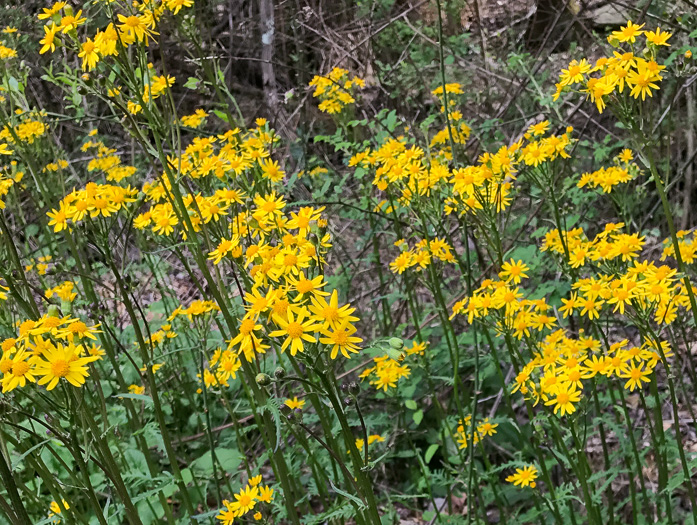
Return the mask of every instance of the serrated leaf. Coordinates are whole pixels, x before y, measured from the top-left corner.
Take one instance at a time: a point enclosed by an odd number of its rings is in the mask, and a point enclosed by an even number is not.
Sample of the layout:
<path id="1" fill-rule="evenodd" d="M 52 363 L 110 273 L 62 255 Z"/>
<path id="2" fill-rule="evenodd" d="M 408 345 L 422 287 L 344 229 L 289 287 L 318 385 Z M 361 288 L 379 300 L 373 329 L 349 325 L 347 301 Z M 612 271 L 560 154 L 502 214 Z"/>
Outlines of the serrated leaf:
<path id="1" fill-rule="evenodd" d="M 284 402 L 282 400 L 275 398 L 268 398 L 266 404 L 260 407 L 259 408 L 259 413 L 269 412 L 273 417 L 276 429 L 276 443 L 274 448 L 274 452 L 277 451 L 280 446 L 281 438 L 281 414 L 280 409 Z"/>

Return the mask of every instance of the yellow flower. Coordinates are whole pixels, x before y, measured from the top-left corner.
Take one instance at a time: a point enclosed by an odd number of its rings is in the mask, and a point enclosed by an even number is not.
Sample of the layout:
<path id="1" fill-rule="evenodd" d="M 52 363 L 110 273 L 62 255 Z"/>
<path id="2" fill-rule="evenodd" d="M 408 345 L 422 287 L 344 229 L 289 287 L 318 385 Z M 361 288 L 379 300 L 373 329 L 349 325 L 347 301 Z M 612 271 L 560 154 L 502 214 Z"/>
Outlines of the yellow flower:
<path id="1" fill-rule="evenodd" d="M 631 150 L 626 148 L 622 150 L 622 151 L 618 156 L 617 158 L 622 162 L 627 163 L 631 162 L 633 159 L 633 154 Z"/>
<path id="2" fill-rule="evenodd" d="M 577 403 L 580 399 L 581 391 L 577 389 L 575 385 L 570 382 L 558 384 L 554 393 L 555 397 L 545 402 L 545 405 L 553 405 L 555 414 L 559 411 L 561 412 L 561 416 L 574 413 L 576 409 L 574 403 Z"/>
<path id="3" fill-rule="evenodd" d="M 588 93 L 590 99 L 595 103 L 599 113 L 602 113 L 606 105 L 604 97 L 614 91 L 614 77 L 604 77 L 601 79 L 593 78 L 588 81 L 586 88 L 584 92 Z"/>
<path id="4" fill-rule="evenodd" d="M 504 262 L 502 265 L 502 270 L 499 274 L 499 277 L 506 282 L 512 281 L 516 284 L 520 284 L 522 278 L 526 278 L 529 276 L 525 273 L 529 270 L 528 266 L 524 264 L 522 260 L 516 262 L 512 258 L 509 262 Z"/>
<path id="5" fill-rule="evenodd" d="M 42 385 L 47 384 L 47 390 L 52 390 L 58 384 L 61 379 L 65 379 L 71 384 L 76 387 L 81 387 L 88 375 L 88 364 L 100 358 L 96 356 L 79 357 L 83 347 L 71 345 L 65 346 L 59 344 L 45 350 L 41 358 L 36 361 L 35 368 L 36 375 L 42 378 L 38 380 L 38 384 Z"/>
<path id="6" fill-rule="evenodd" d="M 92 40 L 88 38 L 82 45 L 78 57 L 82 58 L 82 69 L 90 71 L 95 68 L 98 61 L 99 61 L 99 57 L 96 44 Z"/>
<path id="7" fill-rule="evenodd" d="M 63 509 L 67 510 L 71 508 L 70 507 L 66 500 L 62 499 L 60 505 L 55 501 L 50 502 L 49 510 L 49 518 L 53 518 L 55 520 L 56 515 L 61 514 Z M 60 523 L 60 519 L 55 522 Z"/>
<path id="8" fill-rule="evenodd" d="M 266 486 L 260 488 L 259 493 L 258 500 L 267 503 L 271 503 L 274 491 L 273 488 Z"/>
<path id="9" fill-rule="evenodd" d="M 233 252 L 239 245 L 239 239 L 233 238 L 229 240 L 223 239 L 215 250 L 209 253 L 208 260 L 213 260 L 214 264 L 219 264 L 222 259 Z"/>
<path id="10" fill-rule="evenodd" d="M 129 392 L 132 393 L 141 395 L 144 394 L 145 390 L 144 386 L 140 386 L 135 384 L 133 384 L 128 387 Z"/>
<path id="11" fill-rule="evenodd" d="M 337 290 L 333 290 L 328 302 L 324 297 L 311 297 L 312 304 L 308 307 L 314 319 L 322 323 L 323 328 L 335 328 L 339 326 L 344 322 L 355 322 L 359 320 L 357 317 L 350 315 L 356 310 L 348 305 L 338 306 L 338 294 Z"/>
<path id="12" fill-rule="evenodd" d="M 330 357 L 335 360 L 339 352 L 348 359 L 350 358 L 350 353 L 358 353 L 359 350 L 357 344 L 362 342 L 361 338 L 353 336 L 357 329 L 347 321 L 345 321 L 336 327 L 331 331 L 325 329 L 321 332 L 325 337 L 320 338 L 321 343 L 327 345 L 332 345 Z"/>
<path id="13" fill-rule="evenodd" d="M 183 125 L 188 127 L 195 128 L 201 125 L 204 121 L 207 116 L 208 118 L 208 113 L 201 109 L 197 109 L 194 114 L 189 115 L 181 117 L 181 121 Z"/>
<path id="14" fill-rule="evenodd" d="M 318 327 L 313 319 L 304 320 L 307 315 L 307 311 L 303 309 L 298 312 L 296 317 L 290 309 L 287 313 L 288 317 L 287 320 L 280 316 L 276 315 L 272 316 L 275 322 L 279 327 L 279 330 L 274 331 L 269 334 L 270 337 L 286 337 L 280 349 L 284 351 L 290 346 L 291 355 L 295 356 L 299 352 L 304 352 L 304 342 L 312 343 L 316 343 L 317 339 L 310 334 Z"/>
<path id="15" fill-rule="evenodd" d="M 655 32 L 653 31 L 646 31 L 645 35 L 647 42 L 657 46 L 671 46 L 666 42 L 672 37 L 672 33 L 666 32 L 661 32 L 660 28 L 657 28 Z"/>
<path id="16" fill-rule="evenodd" d="M 532 125 L 528 128 L 527 132 L 535 136 L 544 135 L 549 128 L 550 124 L 549 121 L 546 120 Z"/>
<path id="17" fill-rule="evenodd" d="M 55 14 L 57 13 L 67 5 L 67 3 L 63 1 L 60 1 L 53 4 L 52 8 L 43 8 L 43 12 L 37 15 L 37 18 L 40 20 L 51 18 Z"/>
<path id="18" fill-rule="evenodd" d="M 82 10 L 79 10 L 76 15 L 68 14 L 62 17 L 61 19 L 59 28 L 63 34 L 75 29 L 86 22 L 86 18 L 81 18 Z"/>
<path id="19" fill-rule="evenodd" d="M 21 349 L 12 356 L 9 361 L 4 363 L 3 370 L 4 374 L 2 378 L 2 392 L 5 393 L 10 391 L 17 387 L 24 387 L 27 381 L 32 382 L 36 382 L 32 365 L 33 361 L 30 354 L 27 353 L 25 349 Z M 9 365 L 9 370 L 4 371 Z"/>
<path id="20" fill-rule="evenodd" d="M 628 21 L 626 26 L 622 27 L 618 30 L 611 33 L 611 34 L 608 38 L 609 41 L 613 40 L 617 40 L 619 42 L 624 42 L 635 43 L 636 37 L 644 33 L 641 29 L 645 24 L 638 25 L 634 24 L 630 21 Z"/>
<path id="21" fill-rule="evenodd" d="M 228 500 L 223 500 L 223 504 L 225 507 L 225 509 L 221 509 L 220 514 L 216 515 L 216 519 L 220 521 L 222 525 L 232 525 L 236 516 L 235 511 L 231 509 L 232 503 Z"/>
<path id="22" fill-rule="evenodd" d="M 148 28 L 148 18 L 144 15 L 138 16 L 134 15 L 126 16 L 118 13 L 118 20 L 121 22 L 118 28 L 123 34 L 124 32 L 127 41 L 143 41 L 147 46 L 148 38 L 156 34 Z"/>
<path id="23" fill-rule="evenodd" d="M 54 209 L 48 213 L 47 211 L 47 216 L 51 219 L 47 225 L 54 227 L 54 232 L 59 232 L 67 228 L 67 214 L 65 208 L 61 205 L 58 210 Z"/>
<path id="24" fill-rule="evenodd" d="M 39 43 L 43 45 L 39 52 L 43 54 L 49 51 L 54 52 L 56 47 L 55 42 L 55 37 L 56 33 L 60 28 L 53 23 L 50 26 L 46 24 L 43 28 L 45 34 L 43 39 Z"/>
<path id="25" fill-rule="evenodd" d="M 650 98 L 652 95 L 652 89 L 658 90 L 659 88 L 655 82 L 662 78 L 656 73 L 648 69 L 646 65 L 640 64 L 636 70 L 631 71 L 627 79 L 627 83 L 631 86 L 631 90 L 630 94 L 635 98 L 641 97 L 644 101 L 647 94 Z"/>
<path id="26" fill-rule="evenodd" d="M 259 161 L 260 168 L 261 167 L 263 176 L 273 182 L 278 182 L 282 180 L 286 173 L 282 170 L 277 162 L 269 159 Z"/>
<path id="27" fill-rule="evenodd" d="M 248 486 L 240 491 L 239 493 L 234 495 L 235 501 L 229 505 L 229 509 L 233 511 L 236 516 L 241 516 L 253 509 L 256 504 L 256 501 L 259 497 L 259 491 L 257 487 L 250 487 Z"/>
<path id="28" fill-rule="evenodd" d="M 176 15 L 180 11 L 182 7 L 191 7 L 193 4 L 193 0 L 165 0 L 165 4 L 168 9 L 172 11 Z"/>
<path id="29" fill-rule="evenodd" d="M 538 471 L 535 466 L 530 465 L 520 469 L 516 469 L 516 473 L 509 476 L 506 479 L 507 482 L 512 483 L 516 486 L 528 487 L 535 488 L 536 484 L 534 480 L 537 478 Z"/>
<path id="30" fill-rule="evenodd" d="M 298 400 L 297 396 L 290 399 L 285 400 L 285 405 L 294 410 L 297 409 L 301 409 L 303 408 L 305 404 L 305 400 Z"/>
<path id="31" fill-rule="evenodd" d="M 650 382 L 649 377 L 654 370 L 649 366 L 644 369 L 642 364 L 638 365 L 632 362 L 631 366 L 617 375 L 628 380 L 623 387 L 632 391 L 636 388 L 641 388 L 643 382 Z"/>

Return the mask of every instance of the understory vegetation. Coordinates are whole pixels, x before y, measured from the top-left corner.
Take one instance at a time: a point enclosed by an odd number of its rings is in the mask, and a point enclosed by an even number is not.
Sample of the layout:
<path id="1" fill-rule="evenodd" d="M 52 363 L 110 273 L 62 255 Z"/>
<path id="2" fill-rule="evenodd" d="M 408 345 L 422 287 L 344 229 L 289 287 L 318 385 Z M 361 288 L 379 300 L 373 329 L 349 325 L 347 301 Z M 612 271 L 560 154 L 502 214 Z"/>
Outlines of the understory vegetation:
<path id="1" fill-rule="evenodd" d="M 0 57 L 0 524 L 389 524 L 394 523 L 697 524 L 697 240 L 695 198 L 697 6 L 690 2 L 649 2 L 621 10 L 622 21 L 591 24 L 586 4 L 571 2 L 544 18 L 544 4 L 520 18 L 476 0 L 466 8 L 456 1 L 296 3 L 250 2 L 244 9 L 213 0 L 95 0 L 2 8 Z M 259 37 L 255 48 L 246 48 L 251 33 Z"/>

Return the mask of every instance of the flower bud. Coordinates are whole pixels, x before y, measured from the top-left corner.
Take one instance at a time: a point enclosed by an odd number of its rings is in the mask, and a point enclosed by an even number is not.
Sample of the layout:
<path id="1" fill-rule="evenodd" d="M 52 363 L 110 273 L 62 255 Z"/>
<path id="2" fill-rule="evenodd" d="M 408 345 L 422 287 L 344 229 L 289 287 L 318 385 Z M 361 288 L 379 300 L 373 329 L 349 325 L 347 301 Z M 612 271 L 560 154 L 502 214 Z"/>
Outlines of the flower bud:
<path id="1" fill-rule="evenodd" d="M 349 393 L 353 396 L 355 396 L 359 393 L 360 389 L 359 386 L 356 382 L 352 382 L 348 385 L 348 389 Z"/>
<path id="2" fill-rule="evenodd" d="M 259 373 L 256 377 L 256 381 L 258 385 L 263 386 L 267 386 L 272 383 L 271 377 L 267 374 L 263 373 Z"/>
<path id="3" fill-rule="evenodd" d="M 276 368 L 274 372 L 274 375 L 276 379 L 281 379 L 285 377 L 286 376 L 286 372 L 285 369 L 279 366 L 279 367 Z"/>

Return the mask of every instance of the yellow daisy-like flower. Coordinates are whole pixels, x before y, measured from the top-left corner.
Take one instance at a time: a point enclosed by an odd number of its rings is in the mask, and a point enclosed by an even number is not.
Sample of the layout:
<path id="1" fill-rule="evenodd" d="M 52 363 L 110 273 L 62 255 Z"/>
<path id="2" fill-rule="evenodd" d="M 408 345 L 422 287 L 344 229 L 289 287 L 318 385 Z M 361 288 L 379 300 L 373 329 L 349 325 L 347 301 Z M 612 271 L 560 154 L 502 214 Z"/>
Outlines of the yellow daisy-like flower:
<path id="1" fill-rule="evenodd" d="M 4 364 L 3 368 L 10 368 L 4 375 L 2 379 L 2 392 L 5 393 L 10 391 L 17 387 L 24 387 L 27 382 L 35 382 L 34 373 L 32 369 L 32 359 L 26 359 L 32 356 L 24 348 L 17 352 Z"/>
<path id="2" fill-rule="evenodd" d="M 39 52 L 43 54 L 49 51 L 54 52 L 56 47 L 55 42 L 55 36 L 57 32 L 60 28 L 53 23 L 50 25 L 45 25 L 43 29 L 44 29 L 44 38 L 39 42 L 42 46 Z"/>
<path id="3" fill-rule="evenodd" d="M 303 408 L 305 404 L 305 400 L 298 400 L 297 396 L 296 396 L 291 399 L 288 399 L 285 401 L 285 405 L 294 410 L 297 409 L 301 409 Z"/>
<path id="4" fill-rule="evenodd" d="M 231 503 L 228 508 L 234 512 L 237 516 L 241 516 L 253 509 L 256 504 L 256 501 L 259 497 L 259 491 L 257 487 L 250 487 L 248 486 L 241 490 L 239 494 L 234 495 L 236 501 Z"/>
<path id="5" fill-rule="evenodd" d="M 645 32 L 640 29 L 644 27 L 644 24 L 638 25 L 634 24 L 630 21 L 628 21 L 626 26 L 622 27 L 618 30 L 611 33 L 611 34 L 608 38 L 609 41 L 616 40 L 619 42 L 625 42 L 634 43 L 637 37 Z"/>
<path id="6" fill-rule="evenodd" d="M 318 327 L 313 319 L 304 320 L 307 315 L 305 310 L 300 310 L 295 317 L 290 308 L 287 313 L 287 319 L 274 314 L 274 320 L 280 329 L 269 333 L 270 337 L 286 337 L 281 347 L 282 352 L 290 346 L 291 355 L 295 356 L 299 352 L 304 352 L 304 342 L 312 343 L 316 343 L 317 339 L 311 334 Z"/>
<path id="7" fill-rule="evenodd" d="M 83 385 L 87 376 L 89 375 L 87 366 L 89 363 L 97 360 L 100 356 L 94 356 L 80 357 L 82 346 L 77 346 L 72 345 L 64 346 L 60 344 L 52 348 L 47 348 L 43 353 L 43 359 L 37 359 L 35 366 L 35 374 L 42 377 L 38 380 L 38 384 L 43 385 L 47 384 L 47 390 L 52 390 L 59 382 L 62 378 L 66 380 L 75 387 L 79 387 Z"/>
<path id="8" fill-rule="evenodd" d="M 661 32 L 661 28 L 657 28 L 655 32 L 653 31 L 646 31 L 645 36 L 648 43 L 658 46 L 671 46 L 666 42 L 672 37 L 672 33 L 666 32 L 667 31 Z"/>
<path id="9" fill-rule="evenodd" d="M 82 58 L 82 69 L 90 71 L 95 68 L 97 63 L 99 60 L 99 56 L 96 44 L 92 40 L 88 38 L 81 46 L 81 50 L 78 57 Z"/>
<path id="10" fill-rule="evenodd" d="M 76 15 L 68 14 L 61 18 L 59 29 L 65 34 L 75 29 L 80 25 L 82 25 L 86 22 L 86 18 L 81 18 L 82 14 L 82 10 L 79 10 Z"/>
<path id="11" fill-rule="evenodd" d="M 536 467 L 530 465 L 520 469 L 516 469 L 516 473 L 511 475 L 506 478 L 506 481 L 512 483 L 516 486 L 528 487 L 534 488 L 536 485 L 535 479 L 537 478 L 538 471 Z"/>
<path id="12" fill-rule="evenodd" d="M 520 284 L 522 278 L 528 278 L 527 272 L 530 268 L 524 264 L 522 260 L 516 262 L 512 258 L 509 262 L 504 262 L 502 265 L 502 270 L 499 274 L 499 277 L 506 282 L 512 281 L 516 284 Z"/>

